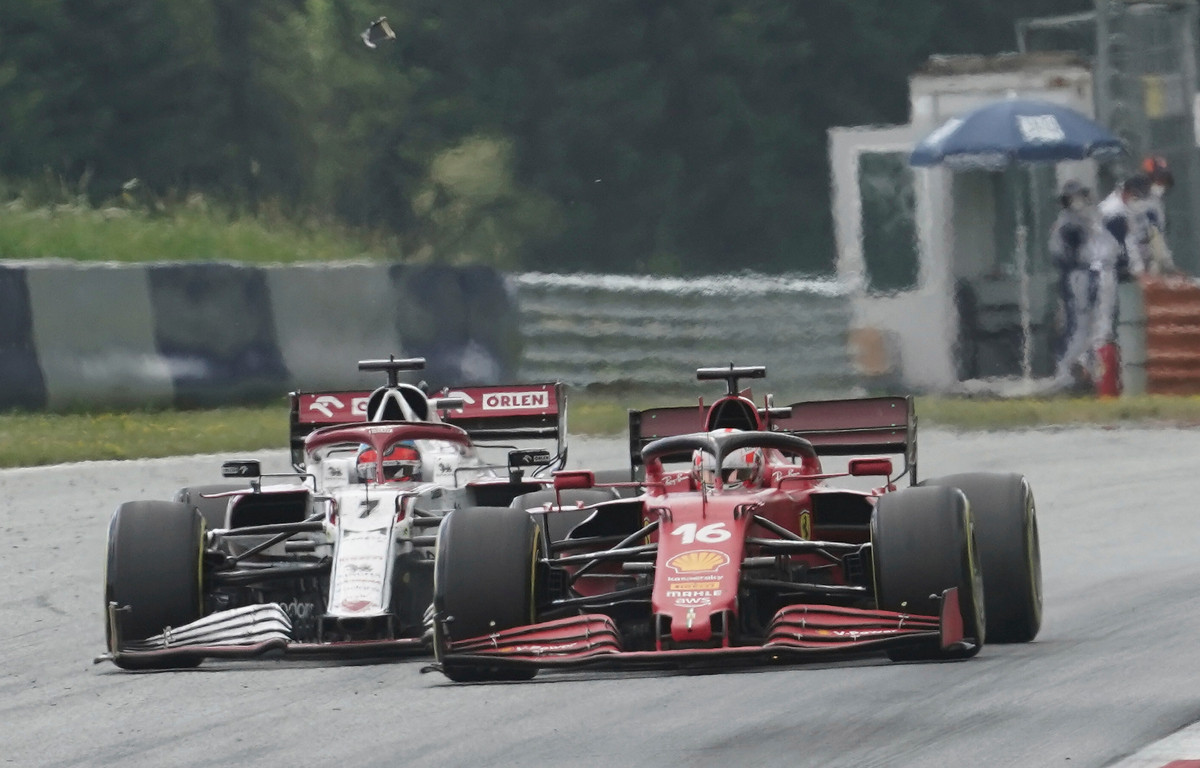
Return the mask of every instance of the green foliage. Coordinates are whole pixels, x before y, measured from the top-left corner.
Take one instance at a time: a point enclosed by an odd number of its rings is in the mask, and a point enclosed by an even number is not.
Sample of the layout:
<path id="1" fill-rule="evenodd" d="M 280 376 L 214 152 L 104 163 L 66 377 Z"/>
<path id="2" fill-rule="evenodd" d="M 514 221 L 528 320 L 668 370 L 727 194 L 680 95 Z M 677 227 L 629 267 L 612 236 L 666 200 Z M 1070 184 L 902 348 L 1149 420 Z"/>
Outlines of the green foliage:
<path id="1" fill-rule="evenodd" d="M 331 221 L 307 220 L 303 225 L 265 206 L 256 217 L 232 216 L 221 207 L 210 207 L 201 197 L 193 196 L 188 203 L 152 213 L 113 206 L 97 208 L 64 200 L 31 208 L 20 198 L 0 208 L 0 259 L 62 258 L 81 261 L 231 261 L 263 264 L 364 259 L 397 260 L 402 255 L 394 238 L 350 230 Z"/>
<path id="2" fill-rule="evenodd" d="M 72 194 L 97 204 L 128 196 L 148 208 L 198 192 L 233 211 L 277 210 L 295 220 L 336 218 L 350 226 L 391 230 L 407 251 L 438 262 L 481 261 L 505 268 L 690 273 L 752 268 L 768 271 L 825 271 L 833 259 L 825 133 L 829 126 L 906 121 L 908 76 L 930 54 L 1011 50 L 1015 18 L 1088 10 L 1091 0 L 638 0 L 535 2 L 531 0 L 413 0 L 387 11 L 397 39 L 370 51 L 357 35 L 382 9 L 366 0 L 7 0 L 0 22 L 0 175 L 26 181 L 41 179 L 53 197 L 53 180 L 66 179 Z"/>

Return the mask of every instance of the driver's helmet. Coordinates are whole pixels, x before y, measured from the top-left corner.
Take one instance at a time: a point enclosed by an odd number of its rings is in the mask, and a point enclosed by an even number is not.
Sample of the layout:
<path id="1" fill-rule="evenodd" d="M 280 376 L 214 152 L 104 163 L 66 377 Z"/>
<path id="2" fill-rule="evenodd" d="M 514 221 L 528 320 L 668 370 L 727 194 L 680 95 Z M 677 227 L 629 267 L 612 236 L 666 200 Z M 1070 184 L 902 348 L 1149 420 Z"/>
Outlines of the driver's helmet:
<path id="1" fill-rule="evenodd" d="M 421 458 L 419 453 L 412 445 L 398 444 L 393 446 L 384 454 L 383 463 L 383 482 L 397 482 L 421 479 Z M 362 447 L 357 456 L 357 472 L 360 479 L 366 481 L 374 480 L 376 452 L 372 447 Z"/>
<path id="2" fill-rule="evenodd" d="M 760 449 L 754 448 L 740 448 L 726 456 L 721 469 L 724 473 L 723 484 L 725 488 L 751 487 L 755 484 L 762 461 L 762 454 Z"/>
<path id="3" fill-rule="evenodd" d="M 752 487 L 756 482 L 762 462 L 762 450 L 755 448 L 742 448 L 734 451 L 726 456 L 721 468 L 723 475 L 722 488 L 727 489 L 734 489 L 742 487 Z M 714 487 L 717 468 L 715 456 L 707 451 L 696 450 L 693 455 L 693 473 L 699 483 L 709 490 Z"/>

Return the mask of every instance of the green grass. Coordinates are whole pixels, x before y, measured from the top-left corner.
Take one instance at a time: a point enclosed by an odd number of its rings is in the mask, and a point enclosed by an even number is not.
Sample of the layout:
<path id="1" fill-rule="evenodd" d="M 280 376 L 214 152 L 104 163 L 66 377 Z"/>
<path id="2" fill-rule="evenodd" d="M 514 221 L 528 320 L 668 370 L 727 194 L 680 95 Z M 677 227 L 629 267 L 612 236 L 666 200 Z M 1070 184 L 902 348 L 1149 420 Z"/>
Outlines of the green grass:
<path id="1" fill-rule="evenodd" d="M 116 207 L 96 209 L 83 205 L 67 204 L 27 208 L 20 199 L 0 206 L 0 259 L 28 259 L 59 258 L 82 261 L 168 261 L 193 262 L 230 261 L 256 264 L 359 260 L 397 260 L 402 256 L 395 238 L 346 229 L 328 221 L 300 223 L 266 210 L 253 217 L 236 217 L 199 203 L 173 207 L 169 213 Z"/>
<path id="2" fill-rule="evenodd" d="M 31 466 L 84 460 L 131 459 L 187 454 L 222 453 L 286 447 L 288 439 L 288 410 L 286 406 L 271 406 L 192 411 L 75 414 L 9 414 L 0 416 L 0 467 Z"/>
<path id="3" fill-rule="evenodd" d="M 287 446 L 288 414 L 286 405 L 190 411 L 72 414 L 0 414 L 0 467 L 31 466 L 84 460 L 131 459 L 190 454 L 232 454 Z M 916 411 L 921 425 L 980 430 L 1086 425 L 1200 426 L 1200 397 L 1148 396 L 1113 400 L 1081 399 L 1034 400 L 985 400 L 919 397 Z M 625 433 L 628 406 L 662 405 L 662 401 L 648 402 L 576 393 L 571 400 L 569 422 L 571 434 L 619 436 Z"/>

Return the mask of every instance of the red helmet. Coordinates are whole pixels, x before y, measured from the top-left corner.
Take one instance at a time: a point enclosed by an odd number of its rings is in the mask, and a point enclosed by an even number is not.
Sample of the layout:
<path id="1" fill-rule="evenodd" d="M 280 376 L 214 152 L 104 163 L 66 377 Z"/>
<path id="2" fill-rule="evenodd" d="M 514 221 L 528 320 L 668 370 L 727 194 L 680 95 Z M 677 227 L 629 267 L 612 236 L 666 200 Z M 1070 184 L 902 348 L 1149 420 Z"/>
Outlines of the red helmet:
<path id="1" fill-rule="evenodd" d="M 1167 188 L 1173 187 L 1173 175 L 1168 168 L 1167 162 L 1165 158 L 1160 156 L 1147 156 L 1143 161 L 1141 169 L 1150 180 L 1152 184 L 1159 184 Z"/>
<path id="2" fill-rule="evenodd" d="M 421 476 L 421 461 L 419 452 L 411 446 L 398 444 L 391 447 L 384 456 L 382 463 L 382 476 L 380 480 L 384 482 L 397 482 L 411 480 L 419 480 Z M 370 480 L 375 477 L 376 451 L 368 447 L 360 450 L 357 460 L 358 476 L 364 480 Z"/>

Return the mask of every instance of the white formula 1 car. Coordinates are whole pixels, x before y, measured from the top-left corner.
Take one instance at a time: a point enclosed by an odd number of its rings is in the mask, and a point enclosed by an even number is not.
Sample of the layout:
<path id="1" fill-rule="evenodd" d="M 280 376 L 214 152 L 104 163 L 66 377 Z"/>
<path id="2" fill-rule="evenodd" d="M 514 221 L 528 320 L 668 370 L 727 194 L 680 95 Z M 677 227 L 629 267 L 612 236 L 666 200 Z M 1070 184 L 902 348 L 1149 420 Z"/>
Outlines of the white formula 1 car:
<path id="1" fill-rule="evenodd" d="M 546 490 L 550 470 L 565 464 L 565 391 L 560 383 L 462 388 L 437 398 L 398 380 L 398 372 L 423 368 L 424 359 L 392 360 L 360 361 L 360 369 L 386 371 L 389 383 L 373 392 L 293 393 L 291 427 L 294 473 L 263 476 L 258 461 L 229 461 L 221 467 L 228 484 L 181 488 L 173 501 L 135 501 L 119 504 L 110 521 L 105 587 L 107 653 L 99 657 L 128 670 L 193 667 L 206 658 L 245 658 L 275 652 L 291 655 L 381 656 L 427 651 L 436 530 L 446 512 L 462 508 L 538 505 L 554 493 Z M 515 440 L 554 442 L 556 451 L 505 444 Z M 508 453 L 502 463 L 490 462 L 483 453 L 496 447 Z"/>

